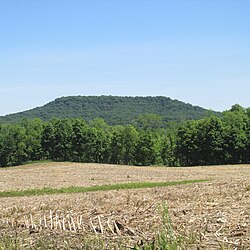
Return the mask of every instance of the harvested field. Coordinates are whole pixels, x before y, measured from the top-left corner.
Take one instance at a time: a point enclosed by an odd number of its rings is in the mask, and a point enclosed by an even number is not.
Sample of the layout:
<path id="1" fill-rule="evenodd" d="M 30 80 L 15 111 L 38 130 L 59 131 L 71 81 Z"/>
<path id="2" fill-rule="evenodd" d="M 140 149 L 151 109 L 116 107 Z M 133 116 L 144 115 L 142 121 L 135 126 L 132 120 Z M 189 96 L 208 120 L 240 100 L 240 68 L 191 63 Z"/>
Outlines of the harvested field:
<path id="1" fill-rule="evenodd" d="M 250 175 L 250 166 L 243 165 L 227 166 L 211 166 L 174 168 L 158 167 L 140 167 L 116 165 L 96 164 L 68 163 L 38 163 L 36 164 L 6 168 L 0 168 L 0 191 L 11 190 L 20 190 L 34 188 L 50 187 L 55 188 L 73 186 L 88 186 L 129 182 L 137 182 L 149 181 L 156 182 L 180 180 L 201 179 L 211 179 L 215 180 L 227 178 L 227 179 L 244 178 Z"/>
<path id="2" fill-rule="evenodd" d="M 25 249 L 30 246 L 36 247 L 39 241 L 44 238 L 53 239 L 52 243 L 61 249 L 69 245 L 73 248 L 85 249 L 91 237 L 100 237 L 105 244 L 102 248 L 111 249 L 131 248 L 136 245 L 142 245 L 155 240 L 155 235 L 162 227 L 162 205 L 167 204 L 169 208 L 169 214 L 173 224 L 175 236 L 181 235 L 185 241 L 184 245 L 189 244 L 186 249 L 250 249 L 250 165 L 245 165 L 178 168 L 152 167 L 142 167 L 107 165 L 71 163 L 48 163 L 44 164 L 36 164 L 10 168 L 0 169 L 0 191 L 50 187 L 86 186 L 142 181 L 160 182 L 164 181 L 202 179 L 211 179 L 208 182 L 158 188 L 130 190 L 108 191 L 102 192 L 37 196 L 6 198 L 0 198 L 0 236 L 12 235 L 12 238 L 19 239 L 19 246 Z M 96 245 L 96 250 L 101 247 Z"/>

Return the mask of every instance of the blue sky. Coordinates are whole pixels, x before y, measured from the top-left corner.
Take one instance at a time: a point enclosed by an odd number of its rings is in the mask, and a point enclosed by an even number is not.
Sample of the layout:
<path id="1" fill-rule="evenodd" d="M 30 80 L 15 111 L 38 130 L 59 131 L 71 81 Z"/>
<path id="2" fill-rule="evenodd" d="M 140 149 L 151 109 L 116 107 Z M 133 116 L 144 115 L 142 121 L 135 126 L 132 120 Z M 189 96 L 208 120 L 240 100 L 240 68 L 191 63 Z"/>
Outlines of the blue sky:
<path id="1" fill-rule="evenodd" d="M 77 95 L 166 96 L 196 105 L 215 110 L 227 110 L 236 102 L 245 107 L 250 107 L 250 14 L 250 1 L 244 0 L 106 0 L 0 0 L 0 115 L 21 111 L 42 105 L 60 96 Z"/>

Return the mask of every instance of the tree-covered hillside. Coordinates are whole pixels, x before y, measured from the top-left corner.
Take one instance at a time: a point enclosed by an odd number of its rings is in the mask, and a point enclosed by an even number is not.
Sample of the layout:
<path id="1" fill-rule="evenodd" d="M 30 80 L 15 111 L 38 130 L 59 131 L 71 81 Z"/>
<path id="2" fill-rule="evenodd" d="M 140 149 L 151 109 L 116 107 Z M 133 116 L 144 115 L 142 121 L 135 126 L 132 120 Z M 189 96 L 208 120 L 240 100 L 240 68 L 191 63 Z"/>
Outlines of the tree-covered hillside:
<path id="1" fill-rule="evenodd" d="M 110 125 L 124 125 L 132 123 L 141 115 L 148 114 L 156 114 L 162 116 L 164 121 L 179 121 L 195 119 L 200 119 L 207 115 L 208 110 L 202 108 L 197 106 L 193 106 L 177 100 L 173 100 L 167 97 L 129 97 L 107 96 L 71 96 L 59 98 L 41 107 L 39 107 L 26 111 L 0 117 L 0 122 L 14 122 L 22 120 L 23 118 L 30 119 L 39 118 L 44 121 L 47 121 L 53 118 L 58 118 L 62 119 L 67 118 L 81 118 L 88 121 L 98 118 L 102 118 Z M 213 112 L 211 113 L 215 114 L 217 113 Z"/>
<path id="2" fill-rule="evenodd" d="M 134 125 L 118 126 L 109 126 L 101 119 L 96 119 L 88 123 L 82 119 L 53 119 L 47 122 L 43 122 L 39 119 L 35 119 L 31 121 L 24 120 L 19 123 L 4 124 L 0 124 L 0 167 L 19 165 L 29 161 L 51 159 L 55 161 L 65 161 L 84 162 L 141 165 L 191 166 L 198 165 L 250 163 L 250 108 L 245 109 L 238 105 L 234 105 L 231 110 L 223 112 L 221 119 L 213 115 L 200 120 L 183 122 L 174 128 L 163 129 L 150 126 L 138 127 Z"/>

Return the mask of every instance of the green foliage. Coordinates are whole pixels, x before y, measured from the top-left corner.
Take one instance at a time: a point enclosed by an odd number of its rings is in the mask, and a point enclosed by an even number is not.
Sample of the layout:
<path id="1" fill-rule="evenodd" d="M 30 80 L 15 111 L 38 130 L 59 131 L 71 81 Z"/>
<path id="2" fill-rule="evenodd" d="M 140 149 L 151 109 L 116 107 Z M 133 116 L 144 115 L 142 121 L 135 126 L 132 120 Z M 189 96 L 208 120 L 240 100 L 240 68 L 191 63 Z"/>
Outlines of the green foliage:
<path id="1" fill-rule="evenodd" d="M 162 163 L 167 166 L 177 166 L 177 158 L 175 153 L 176 151 L 176 137 L 174 133 L 172 134 L 161 137 L 160 153 L 161 155 Z"/>
<path id="2" fill-rule="evenodd" d="M 161 115 L 155 114 L 151 114 L 147 113 L 147 114 L 140 115 L 134 122 L 135 126 L 144 130 L 150 130 L 150 131 L 159 129 L 160 128 L 163 126 L 163 117 Z"/>
<path id="3" fill-rule="evenodd" d="M 179 159 L 181 165 L 188 166 L 193 165 L 197 165 L 198 161 L 197 157 L 199 156 L 199 152 L 198 152 L 200 149 L 197 144 L 198 134 L 197 127 L 198 123 L 192 122 L 188 122 L 180 127 L 178 130 L 177 134 L 176 149 L 177 158 Z"/>
<path id="4" fill-rule="evenodd" d="M 19 125 L 5 125 L 7 126 L 2 126 L 1 130 L 0 141 L 0 166 L 8 166 L 22 164 L 28 157 L 26 150 L 26 140 L 27 136 L 25 128 Z"/>
<path id="5" fill-rule="evenodd" d="M 218 118 L 214 116 L 210 116 L 212 117 L 205 119 L 201 125 L 203 128 L 199 130 L 199 136 L 200 142 L 199 147 L 202 148 L 201 153 L 203 157 L 201 162 L 200 163 L 201 165 L 205 164 L 212 165 L 219 164 L 223 161 L 225 156 L 223 154 L 223 135 L 224 137 L 223 130 L 223 126 L 222 121 Z"/>
<path id="6" fill-rule="evenodd" d="M 138 134 L 139 134 L 133 126 L 129 125 L 124 128 L 122 136 L 123 146 L 123 163 L 127 165 L 133 164 L 135 161 L 135 152 L 136 146 L 138 139 Z"/>
<path id="7" fill-rule="evenodd" d="M 125 183 L 121 183 L 110 185 L 93 186 L 87 187 L 73 187 L 75 186 L 60 188 L 58 189 L 54 188 L 32 189 L 26 190 L 22 190 L 4 191 L 0 192 L 0 197 L 14 197 L 31 196 L 38 195 L 51 194 L 72 193 L 94 192 L 99 191 L 120 190 L 128 189 L 149 188 L 162 187 L 179 185 L 195 183 L 204 182 L 209 181 L 207 180 L 183 180 L 181 181 L 159 182 L 143 182 Z"/>
<path id="8" fill-rule="evenodd" d="M 72 156 L 72 161 L 80 162 L 85 160 L 85 140 L 87 133 L 87 129 L 88 129 L 87 125 L 85 121 L 80 119 L 75 119 L 73 120 L 72 121 L 72 132 L 71 136 L 72 146 L 71 150 Z"/>
<path id="9" fill-rule="evenodd" d="M 223 115 L 222 119 L 214 116 L 198 121 L 187 122 L 178 128 L 177 137 L 176 155 L 179 160 L 181 165 L 189 166 L 192 165 L 201 165 L 224 164 L 250 163 L 250 121 L 248 113 L 248 109 L 243 108 L 238 105 L 234 105 L 231 110 L 223 112 Z"/>
<path id="10" fill-rule="evenodd" d="M 120 126 L 113 127 L 112 132 L 110 144 L 110 163 L 121 164 L 127 164 L 125 165 L 133 164 L 135 161 L 135 149 L 138 142 L 138 135 L 139 133 L 133 126 L 129 125 L 124 127 Z"/>
<path id="11" fill-rule="evenodd" d="M 239 106 L 234 105 L 231 110 L 223 112 L 222 119 L 212 115 L 199 120 L 187 121 L 177 125 L 172 122 L 171 126 L 163 125 L 164 121 L 157 115 L 150 114 L 140 117 L 141 124 L 121 126 L 110 126 L 101 118 L 95 119 L 89 123 L 82 119 L 61 119 L 55 118 L 49 121 L 44 122 L 39 119 L 29 120 L 23 120 L 19 123 L 7 124 L 0 124 L 0 167 L 19 165 L 29 161 L 45 160 L 62 161 L 88 162 L 93 163 L 107 163 L 149 166 L 147 165 L 187 166 L 202 165 L 248 163 L 250 162 L 250 114 L 249 109 L 245 109 Z"/>
<path id="12" fill-rule="evenodd" d="M 20 244 L 17 243 L 16 239 L 14 239 L 10 236 L 9 235 L 5 235 L 1 236 L 0 234 L 1 238 L 0 236 L 0 250 L 7 250 L 5 249 L 11 250 L 15 250 L 20 249 Z"/>
<path id="13" fill-rule="evenodd" d="M 153 134 L 151 132 L 147 131 L 148 132 L 144 132 L 140 133 L 135 149 L 135 164 L 138 165 L 144 165 L 144 166 L 148 165 L 152 165 L 156 163 L 156 158 L 157 154 L 155 144 L 156 139 L 155 141 Z"/>
<path id="14" fill-rule="evenodd" d="M 47 121 L 53 118 L 65 119 L 66 118 L 82 118 L 87 121 L 91 121 L 97 118 L 102 118 L 110 125 L 125 125 L 134 123 L 145 128 L 146 127 L 150 129 L 162 126 L 162 121 L 180 121 L 194 119 L 200 119 L 206 116 L 208 111 L 205 109 L 165 97 L 129 97 L 107 96 L 71 96 L 59 98 L 41 107 L 38 107 L 27 111 L 0 117 L 0 122 L 18 122 L 24 118 L 29 119 L 39 118 L 42 120 Z"/>
<path id="15" fill-rule="evenodd" d="M 225 152 L 227 152 L 226 159 L 227 163 L 243 163 L 250 160 L 249 157 L 249 135 L 249 121 L 250 121 L 249 117 L 244 109 L 238 105 L 234 105 L 230 111 L 223 112 L 223 119 L 225 126 L 224 144 Z"/>
<path id="16" fill-rule="evenodd" d="M 142 246 L 137 246 L 133 249 L 138 250 L 153 250 L 157 249 L 166 250 L 171 250 L 188 249 L 189 246 L 193 243 L 195 243 L 193 241 L 188 239 L 188 238 L 176 233 L 172 224 L 172 222 L 171 218 L 169 214 L 168 206 L 164 203 L 161 209 L 162 219 L 160 231 L 156 233 L 153 241 L 151 242 L 143 242 Z M 192 238 L 191 235 L 190 238 Z"/>
<path id="17" fill-rule="evenodd" d="M 25 142 L 25 148 L 27 156 L 27 159 L 33 161 L 40 160 L 42 157 L 43 149 L 42 151 L 41 141 L 41 137 L 43 129 L 43 122 L 39 119 L 35 119 L 33 120 L 23 120 L 21 123 L 22 126 L 25 130 L 25 139 L 24 144 Z"/>

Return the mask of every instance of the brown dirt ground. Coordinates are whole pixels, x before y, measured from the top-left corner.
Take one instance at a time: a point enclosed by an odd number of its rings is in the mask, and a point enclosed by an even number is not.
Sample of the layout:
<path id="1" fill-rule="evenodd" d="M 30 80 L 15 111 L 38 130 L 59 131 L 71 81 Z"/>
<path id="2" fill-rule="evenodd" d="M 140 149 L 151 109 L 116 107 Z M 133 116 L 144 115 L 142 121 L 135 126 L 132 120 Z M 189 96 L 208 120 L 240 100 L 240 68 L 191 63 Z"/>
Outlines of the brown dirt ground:
<path id="1" fill-rule="evenodd" d="M 250 249 L 250 191 L 246 191 L 250 185 L 250 165 L 190 167 L 186 168 L 143 167 L 72 163 L 47 163 L 0 169 L 0 191 L 35 188 L 50 187 L 85 186 L 108 184 L 123 182 L 152 181 L 162 181 L 192 179 L 211 179 L 207 182 L 160 188 L 112 191 L 76 194 L 47 195 L 30 197 L 0 198 L 0 232 L 15 233 L 27 232 L 27 240 L 31 241 L 40 237 L 42 233 L 56 235 L 62 237 L 69 238 L 73 241 L 82 236 L 93 234 L 101 235 L 109 242 L 121 241 L 124 246 L 128 247 L 148 241 L 153 239 L 156 231 L 161 227 L 162 217 L 160 210 L 162 204 L 167 204 L 175 232 L 187 238 L 195 238 L 194 243 L 186 249 Z M 61 227 L 65 220 L 65 229 Z"/>

